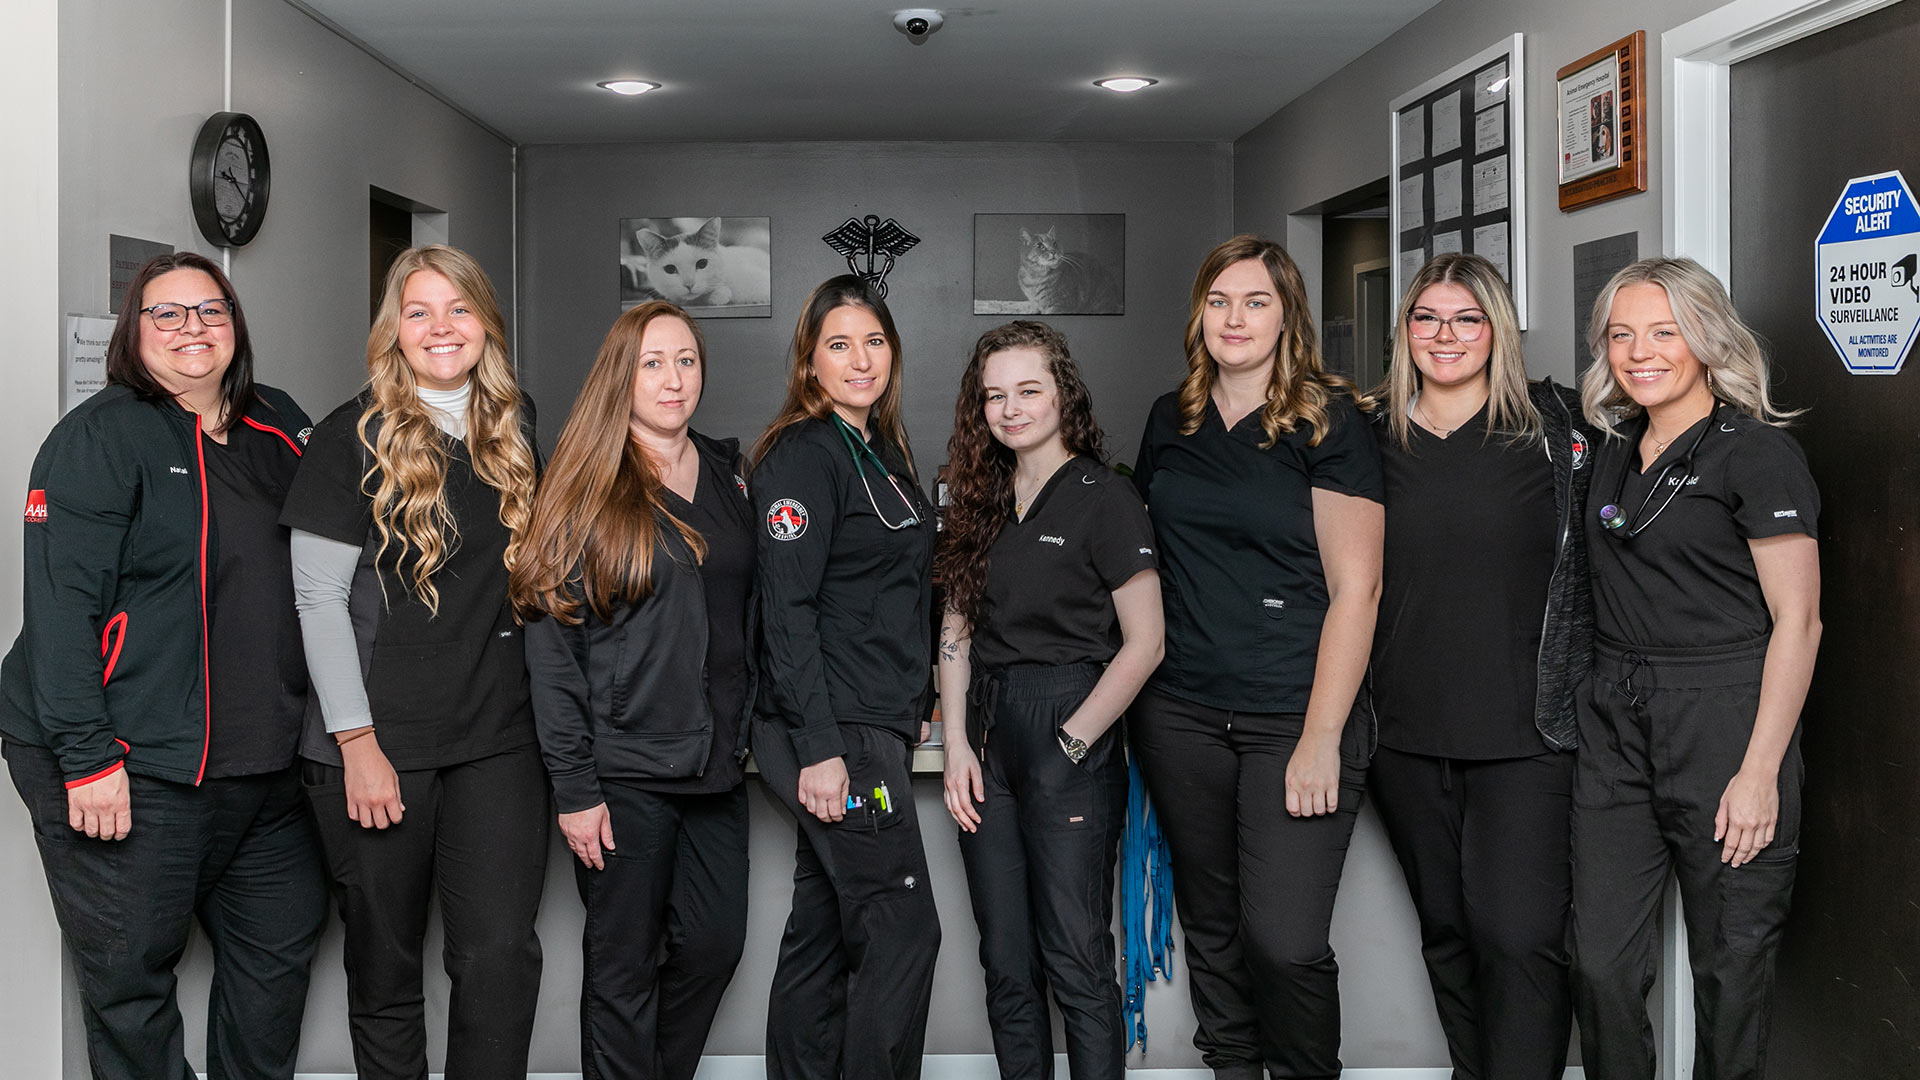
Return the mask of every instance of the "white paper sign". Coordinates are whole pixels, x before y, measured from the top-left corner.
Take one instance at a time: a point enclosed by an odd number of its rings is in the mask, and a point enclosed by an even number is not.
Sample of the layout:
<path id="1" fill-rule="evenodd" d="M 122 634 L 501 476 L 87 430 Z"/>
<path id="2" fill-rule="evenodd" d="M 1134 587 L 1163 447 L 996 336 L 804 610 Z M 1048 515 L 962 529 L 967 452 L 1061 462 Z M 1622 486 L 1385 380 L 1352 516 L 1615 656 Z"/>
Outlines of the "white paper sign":
<path id="1" fill-rule="evenodd" d="M 112 317 L 69 313 L 66 319 L 62 365 L 62 413 L 70 411 L 105 386 L 105 356 L 116 320 Z"/>
<path id="2" fill-rule="evenodd" d="M 1436 233 L 1433 238 L 1433 252 L 1435 256 L 1448 253 L 1457 253 L 1464 250 L 1461 232 L 1456 230 L 1442 233 Z"/>
<path id="3" fill-rule="evenodd" d="M 1506 154 L 1477 164 L 1473 167 L 1473 206 L 1475 214 L 1483 214 L 1505 208 L 1509 205 L 1508 188 L 1508 162 Z"/>
<path id="4" fill-rule="evenodd" d="M 1400 113 L 1398 117 L 1398 130 L 1399 164 L 1404 165 L 1421 159 L 1426 156 L 1424 144 L 1425 135 L 1424 106 L 1415 106 Z"/>
<path id="5" fill-rule="evenodd" d="M 1460 217 L 1462 210 L 1462 162 L 1455 160 L 1438 165 L 1433 171 L 1434 197 L 1433 219 L 1436 224 Z"/>
<path id="6" fill-rule="evenodd" d="M 1510 279 L 1509 240 L 1509 225 L 1505 222 L 1500 222 L 1473 229 L 1473 252 L 1489 260 L 1498 270 L 1503 279 Z"/>
<path id="7" fill-rule="evenodd" d="M 1475 111 L 1481 111 L 1492 105 L 1506 100 L 1508 84 L 1508 71 L 1506 63 L 1502 62 L 1475 77 Z"/>
<path id="8" fill-rule="evenodd" d="M 1457 93 L 1450 93 L 1434 102 L 1432 106 L 1432 156 L 1438 157 L 1461 146 L 1461 96 Z"/>
<path id="9" fill-rule="evenodd" d="M 1476 115 L 1475 132 L 1475 154 L 1483 154 L 1502 147 L 1505 143 L 1505 120 L 1506 108 L 1504 104 L 1482 111 Z"/>
<path id="10" fill-rule="evenodd" d="M 1424 177 L 1417 175 L 1400 180 L 1398 192 L 1398 230 L 1403 232 L 1419 228 L 1424 224 L 1423 198 L 1424 194 Z"/>

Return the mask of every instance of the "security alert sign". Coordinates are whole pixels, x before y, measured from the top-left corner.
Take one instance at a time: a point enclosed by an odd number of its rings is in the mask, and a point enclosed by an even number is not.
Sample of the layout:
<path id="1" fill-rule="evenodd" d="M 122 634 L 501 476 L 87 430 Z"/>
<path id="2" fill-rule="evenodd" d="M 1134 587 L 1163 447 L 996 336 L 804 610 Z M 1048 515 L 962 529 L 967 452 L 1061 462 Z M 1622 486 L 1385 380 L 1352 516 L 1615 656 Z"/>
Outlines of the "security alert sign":
<path id="1" fill-rule="evenodd" d="M 1852 374 L 1898 374 L 1920 328 L 1920 211 L 1903 176 L 1897 171 L 1849 180 L 1816 241 L 1817 311 L 1820 324 Z"/>

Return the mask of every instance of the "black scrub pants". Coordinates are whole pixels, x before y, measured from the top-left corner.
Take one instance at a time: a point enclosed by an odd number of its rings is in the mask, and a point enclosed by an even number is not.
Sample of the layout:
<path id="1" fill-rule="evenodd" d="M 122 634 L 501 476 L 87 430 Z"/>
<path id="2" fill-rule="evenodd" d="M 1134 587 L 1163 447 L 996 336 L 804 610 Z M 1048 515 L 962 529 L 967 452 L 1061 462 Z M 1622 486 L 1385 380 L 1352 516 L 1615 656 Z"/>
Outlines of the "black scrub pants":
<path id="1" fill-rule="evenodd" d="M 1363 794 L 1370 728 L 1357 714 L 1342 734 L 1339 809 L 1327 815 L 1298 819 L 1287 813 L 1285 773 L 1305 722 L 1302 714 L 1237 712 L 1211 708 L 1148 688 L 1139 695 L 1128 714 L 1130 739 L 1170 847 L 1177 913 L 1188 947 L 1188 977 L 1203 1062 L 1222 1080 L 1260 1080 L 1262 1063 L 1274 1079 L 1335 1078 L 1341 1073 L 1338 969 L 1328 933 L 1341 872 Z"/>
<path id="2" fill-rule="evenodd" d="M 912 1080 L 920 1075 L 940 931 L 911 789 L 909 744 L 897 733 L 861 724 L 840 724 L 851 791 L 866 802 L 837 823 L 825 823 L 801 807 L 797 798 L 800 768 L 785 725 L 777 720 L 755 719 L 751 741 L 763 781 L 798 822 L 793 905 L 781 945 L 768 1008 L 766 1072 L 772 1080 Z M 873 791 L 885 784 L 891 809 L 883 809 Z"/>
<path id="3" fill-rule="evenodd" d="M 120 842 L 90 838 L 68 826 L 67 792 L 56 757 L 47 749 L 8 742 L 4 750 L 13 781 L 29 810 L 58 920 L 79 976 L 92 1077 L 102 1080 L 191 1080 L 174 971 L 187 946 L 190 925 L 197 917 L 212 951 L 214 966 L 209 1003 L 206 1074 L 211 1080 L 286 1079 L 294 1075 L 311 961 L 326 915 L 325 875 L 308 808 L 295 771 L 205 780 L 199 787 L 130 774 L 132 829 Z"/>
<path id="4" fill-rule="evenodd" d="M 1567 925 L 1570 897 L 1570 806 L 1575 754 L 1548 752 L 1523 758 L 1477 761 L 1405 753 L 1381 746 L 1368 770 L 1369 794 L 1384 823 L 1420 918 L 1423 954 L 1456 1080 L 1561 1080 L 1572 1032 Z"/>
<path id="5" fill-rule="evenodd" d="M 682 795 L 650 791 L 606 778 L 600 782 L 609 812 L 615 848 L 605 852 L 603 871 L 572 860 L 586 915 L 583 934 L 582 1061 L 584 1080 L 690 1080 L 698 1068 L 712 1023 L 743 952 L 747 925 L 748 863 L 748 802 L 744 783 L 724 792 Z"/>
<path id="6" fill-rule="evenodd" d="M 1739 869 L 1721 863 L 1722 841 L 1713 840 L 1715 816 L 1726 785 L 1738 771 L 1753 730 L 1766 645 L 1764 640 L 1730 648 L 1653 649 L 1598 642 L 1590 680 L 1577 696 L 1581 739 L 1573 809 L 1573 900 L 1574 992 L 1585 1070 L 1593 1080 L 1651 1078 L 1655 1071 L 1655 1037 L 1645 1004 L 1657 972 L 1660 903 L 1669 869 L 1677 875 L 1695 984 L 1695 1080 L 1739 1080 L 1764 1076 L 1778 944 L 1788 910 L 1797 861 L 1803 771 L 1797 730 L 1779 769 L 1779 819 L 1772 843 Z"/>
<path id="7" fill-rule="evenodd" d="M 1125 1069 L 1125 1032 L 1111 923 L 1115 856 L 1126 808 L 1128 774 L 1119 723 L 1102 735 L 1078 766 L 1065 756 L 1056 733 L 1098 682 L 1102 666 L 1012 668 L 982 680 L 993 701 L 982 712 L 991 719 L 980 754 L 985 801 L 973 804 L 981 819 L 974 833 L 959 829 L 959 843 L 980 938 L 980 958 L 986 975 L 986 1007 L 1002 1080 L 1043 1080 L 1053 1075 L 1052 1025 L 1047 1000 L 1049 983 L 1063 1018 L 1070 1074 L 1073 1080 L 1114 1080 Z"/>
<path id="8" fill-rule="evenodd" d="M 438 898 L 444 930 L 443 964 L 451 982 L 445 1074 L 455 1080 L 524 1080 L 543 961 L 534 923 L 544 883 L 551 825 L 547 773 L 536 746 L 438 768 L 398 772 L 404 820 L 384 830 L 363 828 L 347 816 L 342 769 L 311 762 L 305 765 L 306 782 L 332 873 L 334 897 L 344 923 L 350 1030 L 359 1080 L 424 1080 L 428 1069 L 422 963 L 430 900 Z"/>

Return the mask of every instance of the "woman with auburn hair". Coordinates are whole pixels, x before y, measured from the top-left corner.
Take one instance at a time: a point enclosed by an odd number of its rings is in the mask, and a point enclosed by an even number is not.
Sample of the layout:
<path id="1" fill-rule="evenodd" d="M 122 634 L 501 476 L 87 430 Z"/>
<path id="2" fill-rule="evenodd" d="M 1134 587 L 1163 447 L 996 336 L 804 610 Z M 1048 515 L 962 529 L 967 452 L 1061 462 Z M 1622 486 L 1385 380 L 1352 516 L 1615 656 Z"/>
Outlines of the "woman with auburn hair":
<path id="1" fill-rule="evenodd" d="M 257 382 L 245 312 L 221 267 L 199 254 L 180 251 L 151 259 L 134 274 L 106 350 L 106 386 L 70 411 L 50 432 L 31 466 L 24 530 L 24 619 L 19 637 L 0 668 L 0 751 L 32 822 L 52 902 L 77 978 L 91 1077 L 191 1077 L 174 973 L 197 921 L 210 947 L 213 977 L 205 999 L 206 1076 L 290 1080 L 294 1076 L 313 954 L 325 920 L 325 871 L 295 764 L 307 693 L 286 535 L 277 518 L 302 452 L 309 421 L 287 394 Z"/>
<path id="2" fill-rule="evenodd" d="M 1608 436 L 1598 450 L 1593 485 L 1598 511 L 1585 516 L 1594 591 L 1596 645 L 1592 673 L 1577 701 L 1581 749 L 1572 793 L 1574 1001 L 1586 1069 L 1600 1078 L 1652 1077 L 1655 1040 L 1645 1004 L 1657 958 L 1656 912 L 1670 871 L 1678 880 L 1694 981 L 1697 1076 L 1764 1076 L 1775 964 L 1797 866 L 1803 773 L 1799 726 L 1820 636 L 1819 495 L 1799 446 L 1782 428 L 1789 415 L 1771 401 L 1766 358 L 1714 275 L 1690 259 L 1652 258 L 1621 269 L 1597 297 L 1587 337 L 1594 362 L 1581 380 L 1586 416 Z"/>
<path id="3" fill-rule="evenodd" d="M 751 739 L 763 781 L 799 822 L 793 906 L 783 939 L 768 1010 L 767 1071 L 775 1080 L 918 1076 L 940 934 L 911 787 L 909 760 L 931 710 L 931 561 L 934 542 L 933 514 L 919 488 L 901 417 L 901 343 L 884 300 L 858 276 L 832 277 L 812 292 L 795 327 L 786 400 L 757 447 L 751 494 L 762 521 L 757 578 L 763 638 L 760 694 Z"/>
<path id="4" fill-rule="evenodd" d="M 748 808 L 743 772 L 753 667 L 749 616 L 756 533 L 736 440 L 714 440 L 689 428 L 705 387 L 705 342 L 697 323 L 671 302 L 651 301 L 628 310 L 615 321 L 579 394 L 543 480 L 511 578 L 511 593 L 526 626 L 536 724 L 586 915 L 581 1016 L 583 1075 L 591 1080 L 642 1077 L 690 1080 L 699 1064 L 711 1024 L 745 946 L 748 880 Z"/>
<path id="5" fill-rule="evenodd" d="M 1039 1080 L 1052 1075 L 1053 1050 L 1046 987 L 1050 984 L 1064 1020 L 1070 1073 L 1077 1080 L 1117 1077 L 1124 1073 L 1126 1037 L 1111 928 L 1114 859 L 1127 805 L 1128 771 L 1118 720 L 1162 655 L 1162 622 L 1152 529 L 1136 492 L 1104 465 L 1103 436 L 1063 335 L 1041 322 L 1021 320 L 990 330 L 978 340 L 962 379 L 949 451 L 950 500 L 938 560 L 947 595 L 939 648 L 947 808 L 957 823 L 986 976 L 987 1008 L 1001 1076 Z"/>
<path id="6" fill-rule="evenodd" d="M 1242 234 L 1210 251 L 1194 281 L 1186 338 L 1188 373 L 1180 388 L 1153 404 L 1133 479 L 1147 502 L 1161 558 L 1166 658 L 1129 711 L 1129 736 L 1174 858 L 1174 889 L 1188 946 L 1189 976 L 1203 1061 L 1220 1077 L 1337 1077 L 1340 1017 L 1336 964 L 1328 936 L 1333 904 L 1363 788 L 1372 730 L 1355 703 L 1371 645 L 1380 586 L 1383 519 L 1379 457 L 1349 384 L 1324 370 L 1299 270 L 1279 244 Z"/>
<path id="7" fill-rule="evenodd" d="M 434 244 L 409 250 L 394 262 L 368 340 L 369 385 L 316 426 L 281 520 L 293 529 L 294 573 L 307 657 L 319 703 L 302 742 L 307 786 L 334 879 L 334 896 L 345 926 L 350 1018 L 357 1072 L 367 1080 L 418 1077 L 427 1071 L 421 953 L 430 899 L 440 901 L 451 989 L 446 1073 L 464 1078 L 524 1076 L 542 962 L 534 922 L 547 864 L 547 779 L 538 753 L 522 637 L 507 596 L 508 575 L 528 526 L 536 474 L 532 406 L 517 386 L 493 289 L 471 255 Z"/>
<path id="8" fill-rule="evenodd" d="M 1590 469 L 1586 440 L 1573 421 L 1580 405 L 1572 391 L 1526 379 L 1518 322 L 1504 281 L 1490 261 L 1473 254 L 1442 254 L 1415 273 L 1400 307 L 1390 374 L 1374 419 L 1386 491 L 1383 591 L 1369 686 L 1379 731 L 1368 783 L 1420 916 L 1423 954 L 1454 1068 L 1460 1076 L 1545 1080 L 1563 1074 L 1571 1025 L 1566 928 L 1570 893 L 1569 836 L 1576 731 L 1575 692 L 1591 661 L 1592 611 L 1582 517 Z"/>

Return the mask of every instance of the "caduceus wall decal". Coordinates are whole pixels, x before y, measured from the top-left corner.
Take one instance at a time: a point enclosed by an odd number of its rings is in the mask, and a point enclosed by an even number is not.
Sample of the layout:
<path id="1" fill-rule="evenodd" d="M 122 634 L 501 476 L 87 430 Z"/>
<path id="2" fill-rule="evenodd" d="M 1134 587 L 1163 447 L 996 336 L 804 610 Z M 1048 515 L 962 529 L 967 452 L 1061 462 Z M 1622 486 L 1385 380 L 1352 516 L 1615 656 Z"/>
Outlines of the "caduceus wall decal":
<path id="1" fill-rule="evenodd" d="M 870 214 L 861 219 L 848 218 L 846 222 L 822 237 L 823 241 L 844 257 L 851 272 L 867 281 L 881 299 L 888 294 L 885 279 L 899 257 L 919 243 L 919 239 L 890 217 L 883 222 L 878 216 Z"/>

